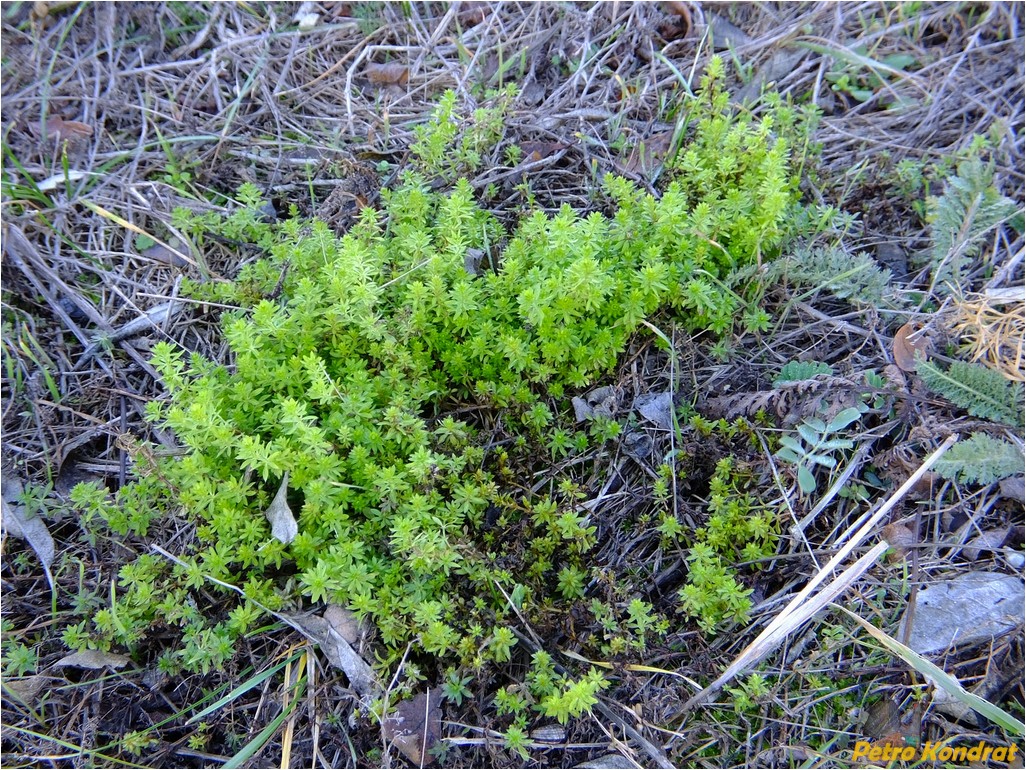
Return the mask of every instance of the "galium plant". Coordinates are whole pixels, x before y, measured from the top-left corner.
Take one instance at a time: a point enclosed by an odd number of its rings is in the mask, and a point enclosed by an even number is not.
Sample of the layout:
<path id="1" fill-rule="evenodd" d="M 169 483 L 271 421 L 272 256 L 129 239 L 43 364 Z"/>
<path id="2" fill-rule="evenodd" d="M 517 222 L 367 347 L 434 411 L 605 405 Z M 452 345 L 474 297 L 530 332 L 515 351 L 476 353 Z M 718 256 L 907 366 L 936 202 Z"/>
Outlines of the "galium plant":
<path id="1" fill-rule="evenodd" d="M 108 606 L 64 634 L 71 647 L 137 647 L 157 622 L 181 630 L 182 647 L 160 659 L 163 670 L 209 671 L 231 658 L 235 640 L 258 626 L 263 608 L 278 610 L 328 602 L 345 606 L 376 629 L 381 648 L 378 665 L 387 670 L 410 648 L 412 656 L 444 662 L 448 698 L 462 699 L 478 673 L 518 655 L 513 612 L 582 599 L 596 530 L 571 483 L 550 494 L 518 492 L 509 465 L 529 463 L 531 455 L 568 456 L 617 437 L 618 422 L 596 422 L 589 432 L 571 430 L 564 403 L 567 391 L 586 387 L 611 369 L 644 319 L 658 312 L 675 313 L 689 329 L 727 333 L 747 301 L 723 282 L 729 272 L 776 255 L 786 240 L 821 218 L 800 208 L 791 152 L 805 122 L 778 100 L 761 120 L 728 117 L 720 61 L 712 61 L 694 110 L 696 139 L 675 164 L 675 178 L 659 200 L 621 178 L 607 177 L 603 186 L 616 214 L 529 213 L 512 233 L 476 204 L 469 182 L 459 179 L 448 194 L 433 193 L 416 173 L 383 195 L 382 210 L 364 209 L 353 229 L 340 239 L 319 221 L 265 222 L 257 188 L 244 184 L 238 209 L 225 219 L 179 211 L 174 225 L 200 242 L 209 233 L 258 246 L 267 257 L 244 267 L 234 281 L 186 285 L 192 297 L 235 307 L 222 317 L 227 359 L 217 363 L 165 341 L 153 347 L 153 365 L 167 389 L 166 399 L 148 404 L 148 419 L 174 431 L 187 454 L 137 464 L 138 480 L 111 497 L 97 486 L 78 486 L 71 497 L 93 527 L 101 522 L 118 535 L 146 537 L 160 518 L 181 518 L 194 526 L 195 538 L 176 549 L 177 563 L 146 554 L 123 566 Z M 732 498 L 726 469 L 709 524 L 696 547 L 684 607 L 707 628 L 746 611 L 745 591 L 715 564 L 738 555 L 724 536 L 746 528 L 757 558 L 773 541 L 767 520 L 748 497 Z M 446 96 L 415 149 L 423 169 L 446 173 L 439 148 L 461 144 L 472 167 L 476 134 L 452 132 L 454 97 Z M 589 708 L 603 683 L 590 675 L 531 689 L 540 710 L 563 721 Z M 475 425 L 454 418 L 450 406 L 470 401 L 498 415 L 515 443 L 486 451 Z M 640 599 L 618 620 L 640 643 L 660 624 Z M 265 513 L 279 492 L 297 521 L 294 538 L 274 537 Z M 468 251 L 488 252 L 505 241 L 495 270 L 468 271 Z M 242 599 L 218 583 L 238 586 Z"/>

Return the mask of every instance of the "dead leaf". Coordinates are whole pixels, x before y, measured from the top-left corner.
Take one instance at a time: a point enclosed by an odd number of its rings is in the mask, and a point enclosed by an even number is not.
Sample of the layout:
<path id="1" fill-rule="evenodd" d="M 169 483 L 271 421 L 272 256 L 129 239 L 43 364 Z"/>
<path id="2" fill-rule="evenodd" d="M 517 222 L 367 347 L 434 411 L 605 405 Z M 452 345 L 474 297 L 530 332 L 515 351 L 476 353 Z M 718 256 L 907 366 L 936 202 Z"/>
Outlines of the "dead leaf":
<path id="1" fill-rule="evenodd" d="M 441 713 L 440 706 L 441 694 L 439 688 L 434 688 L 424 693 L 420 693 L 412 699 L 397 703 L 395 714 L 387 717 L 382 722 L 385 735 L 414 766 L 430 766 L 435 758 L 429 752 L 441 737 Z"/>
<path id="2" fill-rule="evenodd" d="M 287 503 L 287 496 L 289 475 L 287 470 L 282 479 L 278 492 L 269 507 L 264 513 L 271 525 L 273 537 L 285 544 L 291 543 L 298 534 L 298 525 Z"/>
<path id="3" fill-rule="evenodd" d="M 1002 479 L 999 483 L 999 489 L 1002 497 L 1020 502 L 1021 503 L 1026 502 L 1026 477 L 1019 476 Z"/>
<path id="4" fill-rule="evenodd" d="M 901 729 L 901 717 L 898 704 L 891 698 L 884 697 L 867 706 L 866 713 L 866 719 L 862 729 L 862 734 L 870 739 L 879 740 L 885 736 Z"/>
<path id="5" fill-rule="evenodd" d="M 323 614 L 324 618 L 337 633 L 351 645 L 357 645 L 364 634 L 364 628 L 354 613 L 335 604 L 327 606 Z"/>
<path id="6" fill-rule="evenodd" d="M 714 13 L 706 13 L 706 19 L 712 39 L 713 50 L 721 51 L 745 46 L 753 40 L 748 34 L 726 19 Z"/>
<path id="7" fill-rule="evenodd" d="M 28 677 L 18 678 L 13 678 L 5 675 L 3 683 L 5 689 L 9 690 L 26 705 L 31 705 L 36 701 L 36 697 L 43 688 L 52 678 L 38 675 L 33 675 Z"/>
<path id="8" fill-rule="evenodd" d="M 286 615 L 289 621 L 309 639 L 320 647 L 332 665 L 342 670 L 347 675 L 354 690 L 362 697 L 372 699 L 378 697 L 382 688 L 372 668 L 358 654 L 347 639 L 353 635 L 348 612 L 331 604 L 324 612 L 324 617 L 313 615 Z"/>
<path id="9" fill-rule="evenodd" d="M 661 132 L 640 140 L 634 145 L 627 159 L 622 166 L 623 170 L 630 174 L 649 178 L 662 164 L 665 157 L 671 148 L 674 132 L 670 130 Z"/>
<path id="10" fill-rule="evenodd" d="M 22 489 L 22 485 L 18 479 L 5 474 L 2 480 L 3 492 L 1 500 L 2 506 L 2 526 L 10 535 L 26 540 L 39 559 L 52 590 L 53 580 L 50 568 L 55 556 L 54 541 L 42 519 L 34 515 L 30 516 L 24 506 L 15 502 Z"/>
<path id="11" fill-rule="evenodd" d="M 45 125 L 47 138 L 59 141 L 63 140 L 67 140 L 71 141 L 86 138 L 92 136 L 93 130 L 92 126 L 82 122 L 65 120 L 61 117 L 56 115 L 51 115 L 47 120 Z"/>
<path id="12" fill-rule="evenodd" d="M 472 1 L 460 3 L 459 10 L 457 17 L 460 25 L 464 27 L 472 27 L 485 21 L 491 9 L 491 4 L 486 2 L 480 2 L 476 0 L 470 0 Z"/>
<path id="13" fill-rule="evenodd" d="M 381 64 L 375 63 L 369 63 L 364 69 L 364 74 L 370 83 L 379 86 L 406 86 L 409 80 L 409 67 L 396 63 Z"/>
<path id="14" fill-rule="evenodd" d="M 170 244 L 156 243 L 142 251 L 140 255 L 151 260 L 176 267 L 184 267 L 190 263 L 183 258 L 177 249 L 180 249 L 182 245 L 175 239 L 171 239 Z"/>
<path id="15" fill-rule="evenodd" d="M 608 419 L 613 417 L 617 411 L 619 400 L 619 395 L 613 386 L 604 386 L 593 390 L 581 397 L 573 397 L 572 402 L 575 412 L 575 418 L 578 423 L 598 417 Z"/>
<path id="16" fill-rule="evenodd" d="M 659 22 L 656 29 L 661 38 L 667 42 L 687 37 L 691 32 L 693 25 L 690 10 L 686 2 L 664 2 L 663 7 L 668 15 Z"/>
<path id="17" fill-rule="evenodd" d="M 928 355 L 930 347 L 930 339 L 919 329 L 917 324 L 910 322 L 902 326 L 895 334 L 892 347 L 895 362 L 900 369 L 906 372 L 915 372 L 917 363 L 917 353 L 924 357 Z"/>
<path id="18" fill-rule="evenodd" d="M 674 410 L 672 395 L 668 392 L 642 394 L 634 400 L 633 408 L 637 411 L 646 419 L 665 430 L 672 430 Z"/>
<path id="19" fill-rule="evenodd" d="M 898 561 L 904 558 L 909 549 L 915 547 L 918 543 L 918 539 L 914 533 L 905 525 L 898 523 L 892 523 L 883 527 L 882 533 L 884 538 L 893 550 L 891 561 Z"/>
<path id="20" fill-rule="evenodd" d="M 569 143 L 554 141 L 526 141 L 520 143 L 519 146 L 523 155 L 523 162 L 528 163 L 537 161 L 551 156 L 570 147 Z"/>
<path id="21" fill-rule="evenodd" d="M 654 440 L 646 431 L 630 431 L 623 436 L 620 443 L 622 449 L 629 456 L 640 462 L 647 460 L 651 455 L 654 448 Z"/>
<path id="22" fill-rule="evenodd" d="M 963 555 L 970 561 L 978 560 L 982 552 L 996 552 L 1007 543 L 1011 527 L 1005 527 L 986 531 L 971 540 L 963 549 Z"/>
<path id="23" fill-rule="evenodd" d="M 108 667 L 116 669 L 122 668 L 130 663 L 130 657 L 98 650 L 83 650 L 68 655 L 55 663 L 54 667 L 74 667 L 93 670 Z"/>
<path id="24" fill-rule="evenodd" d="M 481 266 L 484 256 L 484 251 L 476 248 L 468 248 L 464 260 L 464 267 L 466 272 L 470 275 L 475 276 L 481 274 Z"/>

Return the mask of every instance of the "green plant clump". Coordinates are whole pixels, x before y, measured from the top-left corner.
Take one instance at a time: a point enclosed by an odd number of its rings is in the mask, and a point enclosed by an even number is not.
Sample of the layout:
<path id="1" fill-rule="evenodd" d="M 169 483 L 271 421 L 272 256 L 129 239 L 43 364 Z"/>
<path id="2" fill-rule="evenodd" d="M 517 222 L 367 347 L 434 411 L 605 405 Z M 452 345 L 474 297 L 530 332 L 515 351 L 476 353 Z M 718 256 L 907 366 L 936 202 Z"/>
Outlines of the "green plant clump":
<path id="1" fill-rule="evenodd" d="M 801 210 L 785 130 L 774 138 L 776 128 L 796 125 L 791 109 L 779 104 L 760 121 L 728 119 L 719 63 L 710 66 L 697 114 L 698 137 L 679 163 L 676 177 L 659 200 L 615 176 L 604 181 L 616 214 L 530 213 L 511 234 L 476 204 L 469 182 L 459 180 L 448 194 L 429 192 L 422 178 L 410 174 L 341 239 L 318 221 L 264 222 L 256 188 L 244 186 L 241 208 L 223 221 L 179 211 L 175 224 L 200 242 L 210 232 L 259 246 L 268 257 L 243 268 L 235 281 L 187 286 L 194 297 L 235 306 L 221 322 L 229 356 L 220 364 L 166 342 L 154 346 L 153 363 L 169 395 L 148 405 L 148 418 L 172 430 L 188 454 L 136 464 L 140 479 L 111 499 L 97 487 L 78 486 L 73 497 L 90 522 L 103 521 L 117 534 L 145 536 L 159 517 L 186 520 L 195 536 L 174 546 L 178 562 L 147 554 L 122 567 L 111 605 L 64 635 L 73 647 L 136 646 L 156 623 L 179 628 L 183 644 L 160 660 L 164 669 L 208 671 L 231 657 L 235 640 L 257 627 L 263 608 L 281 611 L 324 602 L 340 604 L 372 623 L 383 649 L 378 666 L 388 670 L 410 647 L 412 658 L 441 659 L 451 668 L 450 694 L 462 697 L 465 672 L 510 660 L 518 642 L 511 630 L 514 615 L 581 599 L 596 531 L 570 483 L 549 494 L 510 493 L 507 449 L 485 451 L 476 427 L 448 413 L 467 401 L 491 412 L 516 439 L 513 462 L 589 449 L 571 437 L 566 395 L 609 372 L 644 319 L 660 311 L 675 313 L 689 329 L 729 332 L 744 300 L 722 283 L 727 273 L 778 253 L 783 243 L 816 217 Z M 743 617 L 747 600 L 729 577 L 711 575 L 708 561 L 734 555 L 723 538 L 744 528 L 753 544 L 742 556 L 760 558 L 772 542 L 766 519 L 722 491 L 695 557 L 685 605 L 709 629 L 723 616 Z M 543 710 L 561 721 L 589 705 L 596 683 L 544 695 Z M 467 271 L 467 253 L 505 242 L 495 270 Z M 267 514 L 271 503 L 295 517 L 294 536 L 274 536 Z M 437 143 L 427 130 L 419 138 L 426 162 L 437 156 Z M 592 441 L 614 440 L 619 426 L 594 426 Z M 490 505 L 501 511 L 496 522 L 485 520 Z"/>
<path id="2" fill-rule="evenodd" d="M 756 562 L 773 555 L 777 537 L 775 517 L 770 510 L 760 506 L 745 490 L 748 482 L 731 457 L 719 461 L 710 482 L 709 521 L 696 532 L 696 539 L 687 558 L 689 569 L 688 580 L 679 592 L 682 613 L 696 620 L 704 632 L 712 634 L 720 624 L 728 621 L 745 622 L 751 609 L 750 590 L 743 587 L 735 565 L 740 561 Z"/>

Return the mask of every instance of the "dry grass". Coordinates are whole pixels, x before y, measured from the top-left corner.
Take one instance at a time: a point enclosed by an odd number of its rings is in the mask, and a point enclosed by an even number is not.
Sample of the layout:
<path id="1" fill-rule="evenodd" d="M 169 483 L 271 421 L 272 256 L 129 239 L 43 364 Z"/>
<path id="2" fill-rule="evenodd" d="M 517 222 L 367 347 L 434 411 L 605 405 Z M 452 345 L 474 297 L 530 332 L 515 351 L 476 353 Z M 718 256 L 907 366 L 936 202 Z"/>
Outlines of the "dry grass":
<path id="1" fill-rule="evenodd" d="M 847 243 L 887 263 L 901 288 L 921 289 L 928 235 L 911 196 L 895 192 L 896 169 L 903 160 L 928 165 L 967 149 L 974 134 L 989 135 L 1000 190 L 1022 206 L 1024 149 L 1023 8 L 1018 3 L 595 4 L 317 4 L 320 20 L 310 31 L 297 30 L 292 5 L 150 3 L 6 4 L 3 8 L 3 472 L 65 494 L 78 481 L 98 478 L 123 485 L 129 465 L 118 436 L 129 432 L 171 446 L 172 439 L 142 423 L 143 406 L 162 391 L 146 358 L 150 344 L 166 337 L 217 359 L 221 349 L 214 310 L 180 302 L 145 331 L 119 337 L 118 330 L 179 296 L 182 277 L 201 278 L 201 268 L 149 252 L 139 232 L 170 241 L 175 206 L 227 209 L 237 185 L 250 180 L 271 195 L 280 211 L 320 212 L 332 191 L 387 165 L 386 184 L 405 163 L 414 134 L 444 89 L 454 89 L 464 107 L 476 107 L 485 89 L 513 81 L 521 88 L 502 138 L 472 184 L 508 222 L 526 207 L 596 209 L 595 180 L 608 172 L 627 173 L 656 191 L 659 167 L 636 159 L 674 132 L 680 106 L 713 50 L 706 31 L 732 36 L 733 94 L 755 95 L 761 82 L 822 109 L 822 162 L 806 194 L 861 216 Z M 216 766 L 272 720 L 283 693 L 273 678 L 210 718 L 206 743 L 185 719 L 203 692 L 232 685 L 273 663 L 296 637 L 280 627 L 248 641 L 231 670 L 165 682 L 151 666 L 112 673 L 49 669 L 66 652 L 58 635 L 69 618 L 106 600 L 118 565 L 147 544 L 89 537 L 71 519 L 50 522 L 58 547 L 56 613 L 42 572 L 20 540 L 4 542 L 4 640 L 35 647 L 38 677 L 5 677 L 2 748 L 5 766 Z M 612 751 L 642 766 L 790 766 L 804 763 L 846 766 L 843 752 L 857 735 L 994 736 L 989 725 L 959 724 L 921 705 L 930 688 L 899 662 L 868 645 L 841 621 L 828 616 L 790 638 L 764 665 L 770 691 L 738 714 L 729 696 L 688 715 L 681 708 L 695 690 L 673 675 L 623 670 L 600 711 L 571 727 L 562 744 L 532 751 L 532 766 L 568 766 Z M 676 363 L 640 340 L 619 369 L 616 384 L 628 395 L 677 387 L 709 396 L 764 389 L 783 363 L 795 359 L 828 361 L 843 375 L 890 364 L 890 336 L 909 314 L 856 311 L 820 296 L 798 304 L 782 294 L 773 335 L 737 339 L 728 364 L 711 358 L 706 341 L 675 337 Z M 846 595 L 844 605 L 894 630 L 914 585 L 969 568 L 1007 570 L 999 557 L 955 560 L 950 548 L 969 531 L 1023 526 L 1023 508 L 991 488 L 975 491 L 939 484 L 922 486 L 893 516 L 918 534 L 906 569 L 878 563 Z M 838 497 L 781 545 L 779 557 L 753 584 L 758 601 L 751 625 L 708 638 L 682 623 L 643 663 L 705 682 L 714 679 L 832 554 L 836 541 L 866 509 L 858 500 Z M 601 532 L 594 562 L 671 613 L 687 552 L 662 547 L 657 534 L 637 524 L 650 508 L 651 471 L 621 457 L 598 458 L 580 473 Z M 339 675 L 322 671 L 285 739 L 275 735 L 258 761 L 275 761 L 288 739 L 293 762 L 334 767 L 403 762 L 373 732 L 348 729 L 353 702 Z M 1022 304 L 997 306 L 986 297 L 1023 283 L 1023 236 L 1004 227 L 980 258 L 993 268 L 971 288 L 983 294 L 960 303 L 956 326 L 978 357 L 1022 381 Z M 889 472 L 900 483 L 952 428 L 930 400 L 916 392 L 856 439 L 849 470 L 856 479 L 885 451 Z M 681 519 L 701 527 L 709 475 L 717 459 L 731 453 L 756 471 L 761 501 L 804 518 L 811 507 L 763 447 L 684 433 L 691 466 L 680 491 Z M 948 670 L 1022 712 L 1022 629 L 989 648 L 966 651 L 945 661 Z M 518 766 L 490 728 L 485 703 L 446 708 L 447 766 Z M 913 60 L 865 101 L 832 86 L 844 74 L 865 85 L 873 63 L 899 54 Z M 254 255 L 225 242 L 197 256 L 209 275 L 230 277 Z M 150 729 L 154 741 L 133 758 L 117 740 L 127 732 Z M 511 145 L 543 148 L 536 157 L 509 167 L 504 151 Z M 374 82 L 375 64 L 404 67 L 401 84 Z M 867 727 L 880 702 L 894 705 L 881 726 Z M 151 662 L 168 641 L 157 634 L 147 654 Z M 668 450 L 671 437 L 656 433 L 657 450 Z"/>

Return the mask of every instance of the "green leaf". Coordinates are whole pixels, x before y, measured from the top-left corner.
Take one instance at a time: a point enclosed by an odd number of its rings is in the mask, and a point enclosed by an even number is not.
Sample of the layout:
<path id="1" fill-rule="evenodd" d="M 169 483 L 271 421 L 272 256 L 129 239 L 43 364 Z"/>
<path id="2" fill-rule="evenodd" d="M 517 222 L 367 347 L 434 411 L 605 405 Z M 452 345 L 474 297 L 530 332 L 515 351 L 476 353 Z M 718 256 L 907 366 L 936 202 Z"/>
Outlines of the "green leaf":
<path id="1" fill-rule="evenodd" d="M 791 361 L 784 365 L 773 383 L 774 388 L 786 383 L 810 379 L 821 374 L 833 375 L 833 368 L 825 363 L 817 361 Z"/>
<path id="2" fill-rule="evenodd" d="M 798 469 L 798 480 L 801 491 L 806 494 L 810 494 L 816 491 L 817 484 L 814 476 L 806 466 L 802 465 Z"/>
<path id="3" fill-rule="evenodd" d="M 958 441 L 935 465 L 935 471 L 944 478 L 965 483 L 989 484 L 1023 472 L 1024 458 L 1022 451 L 1010 442 L 981 433 L 974 433 L 970 438 Z"/>
<path id="4" fill-rule="evenodd" d="M 850 407 L 837 414 L 828 424 L 826 430 L 827 433 L 835 433 L 847 427 L 861 418 L 862 413 L 858 408 Z"/>
<path id="5" fill-rule="evenodd" d="M 822 439 L 822 432 L 818 431 L 806 422 L 798 425 L 796 429 L 802 438 L 810 445 L 815 446 L 819 444 Z"/>
<path id="6" fill-rule="evenodd" d="M 1012 383 L 1000 373 L 982 365 L 956 361 L 946 370 L 930 362 L 920 361 L 917 366 L 917 372 L 930 390 L 940 394 L 973 416 L 996 421 L 1021 429 L 1023 424 L 1024 387 L 1022 383 Z"/>

